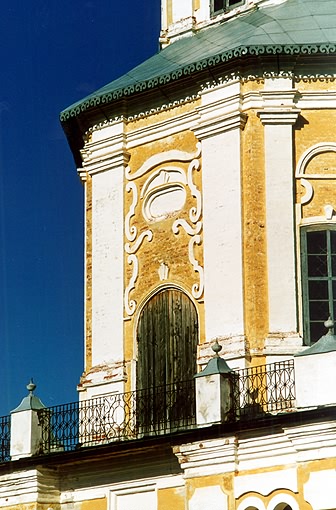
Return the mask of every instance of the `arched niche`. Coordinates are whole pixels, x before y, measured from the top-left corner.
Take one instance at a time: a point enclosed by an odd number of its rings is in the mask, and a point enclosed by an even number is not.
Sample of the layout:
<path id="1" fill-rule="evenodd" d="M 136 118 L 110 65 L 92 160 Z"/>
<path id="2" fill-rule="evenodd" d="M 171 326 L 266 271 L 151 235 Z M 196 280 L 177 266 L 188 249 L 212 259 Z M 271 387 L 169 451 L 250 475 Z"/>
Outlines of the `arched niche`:
<path id="1" fill-rule="evenodd" d="M 193 302 L 186 293 L 179 289 L 170 287 L 161 289 L 147 300 L 140 313 L 136 331 L 137 347 L 137 367 L 136 374 L 138 394 L 148 395 L 148 402 L 143 402 L 141 422 L 145 424 L 152 423 L 156 424 L 160 423 L 160 429 L 171 428 L 173 422 L 177 424 L 194 416 L 195 400 L 195 394 L 193 377 L 196 372 L 196 368 L 198 336 L 198 318 L 196 308 Z"/>

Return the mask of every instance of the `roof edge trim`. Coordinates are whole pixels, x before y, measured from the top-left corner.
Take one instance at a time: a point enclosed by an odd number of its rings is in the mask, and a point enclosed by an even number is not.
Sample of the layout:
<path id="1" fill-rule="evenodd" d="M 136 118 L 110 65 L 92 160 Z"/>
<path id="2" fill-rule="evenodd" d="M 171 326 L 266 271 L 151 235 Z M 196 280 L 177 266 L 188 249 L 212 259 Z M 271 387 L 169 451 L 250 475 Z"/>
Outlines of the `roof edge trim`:
<path id="1" fill-rule="evenodd" d="M 78 116 L 89 109 L 104 104 L 108 104 L 113 101 L 163 85 L 207 68 L 238 58 L 249 55 L 252 56 L 285 54 L 286 55 L 295 55 L 332 54 L 336 53 L 336 44 L 328 43 L 320 43 L 322 44 L 261 45 L 245 46 L 241 46 L 178 68 L 171 73 L 159 75 L 146 81 L 141 81 L 123 88 L 116 89 L 112 91 L 99 94 L 99 90 L 61 112 L 60 117 L 61 122 L 65 122 L 70 119 Z"/>

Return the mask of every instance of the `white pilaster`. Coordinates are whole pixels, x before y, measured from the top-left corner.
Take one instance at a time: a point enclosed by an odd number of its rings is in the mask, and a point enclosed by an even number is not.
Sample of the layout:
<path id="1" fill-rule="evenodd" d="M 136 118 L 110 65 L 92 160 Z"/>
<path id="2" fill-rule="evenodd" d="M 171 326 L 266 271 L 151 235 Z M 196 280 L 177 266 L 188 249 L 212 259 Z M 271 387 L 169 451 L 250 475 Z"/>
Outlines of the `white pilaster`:
<path id="1" fill-rule="evenodd" d="M 128 159 L 125 147 L 124 121 L 122 120 L 93 133 L 93 139 L 86 144 L 82 152 L 84 169 L 92 176 L 92 365 L 105 367 L 112 364 L 120 364 L 124 358 L 123 351 L 123 211 L 124 206 L 123 197 L 123 183 L 124 169 Z"/>
<path id="2" fill-rule="evenodd" d="M 210 341 L 215 338 L 239 336 L 244 334 L 243 308 L 242 239 L 241 182 L 241 129 L 245 123 L 245 117 L 240 111 L 240 84 L 236 82 L 202 92 L 202 106 L 198 109 L 200 116 L 199 126 L 193 130 L 202 143 L 202 156 L 204 243 L 205 293 L 205 312 L 206 340 Z"/>
<path id="3" fill-rule="evenodd" d="M 173 22 L 175 23 L 192 16 L 193 12 L 193 3 L 189 0 L 171 0 L 172 2 L 172 8 Z"/>
<path id="4" fill-rule="evenodd" d="M 296 91 L 291 88 L 291 80 L 282 79 L 278 80 L 266 80 L 265 91 L 261 93 L 264 103 L 264 109 L 258 113 L 264 126 L 265 148 L 266 196 L 267 259 L 268 265 L 269 313 L 269 333 L 292 333 L 297 331 L 297 312 L 295 266 L 295 246 L 293 168 L 293 125 L 297 119 L 299 112 L 294 106 L 294 100 Z M 287 85 L 288 90 L 278 89 Z"/>

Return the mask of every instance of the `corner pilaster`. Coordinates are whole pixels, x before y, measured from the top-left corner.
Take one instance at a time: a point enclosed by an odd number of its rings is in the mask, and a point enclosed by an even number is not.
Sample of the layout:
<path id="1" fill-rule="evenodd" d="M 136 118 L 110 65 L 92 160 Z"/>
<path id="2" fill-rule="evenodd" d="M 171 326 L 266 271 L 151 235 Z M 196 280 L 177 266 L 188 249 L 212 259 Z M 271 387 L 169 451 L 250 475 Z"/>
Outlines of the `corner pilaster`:
<path id="1" fill-rule="evenodd" d="M 301 111 L 295 105 L 297 92 L 292 87 L 292 79 L 270 80 L 265 81 L 265 90 L 260 93 L 264 104 L 264 108 L 257 113 L 264 127 L 265 172 L 266 192 L 266 221 L 268 274 L 269 328 L 269 333 L 264 350 L 267 355 L 267 343 L 273 344 L 272 339 L 275 335 L 278 344 L 280 334 L 282 342 L 288 343 L 289 354 L 293 352 L 293 339 L 297 348 L 301 343 L 297 333 L 297 314 L 295 248 L 294 205 L 293 134 L 293 127 Z"/>
<path id="2" fill-rule="evenodd" d="M 91 346 L 86 342 L 90 359 L 84 376 L 79 387 L 82 399 L 88 398 L 111 391 L 123 391 L 124 374 L 123 365 L 124 354 L 123 349 L 123 299 L 124 289 L 123 274 L 124 270 L 123 261 L 123 223 L 124 209 L 123 186 L 124 172 L 129 158 L 126 148 L 126 121 L 121 119 L 99 129 L 95 129 L 89 136 L 81 152 L 83 163 L 82 173 L 85 172 L 90 180 L 90 222 L 86 220 L 86 238 L 90 237 L 91 248 L 90 257 L 86 265 L 87 281 L 90 281 L 91 301 L 88 311 L 90 327 Z"/>
<path id="3" fill-rule="evenodd" d="M 202 144 L 202 158 L 204 241 L 205 293 L 205 319 L 206 341 L 210 342 L 216 339 L 224 346 L 223 352 L 228 359 L 240 356 L 245 353 L 244 338 L 243 288 L 242 259 L 242 215 L 241 192 L 241 133 L 246 121 L 246 116 L 241 110 L 240 82 L 236 81 L 205 90 L 201 93 L 202 105 L 198 107 L 199 121 L 193 131 Z"/>

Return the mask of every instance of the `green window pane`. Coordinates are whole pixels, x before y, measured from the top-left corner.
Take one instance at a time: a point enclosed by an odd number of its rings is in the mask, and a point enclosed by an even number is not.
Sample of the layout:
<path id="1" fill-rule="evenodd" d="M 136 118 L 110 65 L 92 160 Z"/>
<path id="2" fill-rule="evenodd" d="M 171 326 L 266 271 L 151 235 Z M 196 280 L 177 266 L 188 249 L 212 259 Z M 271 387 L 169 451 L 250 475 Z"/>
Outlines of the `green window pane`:
<path id="1" fill-rule="evenodd" d="M 328 272 L 327 255 L 308 255 L 308 273 L 309 277 L 324 277 L 328 276 Z"/>
<path id="2" fill-rule="evenodd" d="M 310 280 L 308 283 L 309 295 L 309 299 L 313 300 L 317 300 L 321 299 L 324 300 L 328 300 L 328 281 L 326 280 Z"/>
<path id="3" fill-rule="evenodd" d="M 314 322 L 310 323 L 310 341 L 311 343 L 315 342 L 321 338 L 322 336 L 326 334 L 326 329 L 324 325 L 324 321 L 320 321 L 322 322 Z"/>
<path id="4" fill-rule="evenodd" d="M 316 321 L 320 320 L 325 321 L 327 320 L 330 314 L 330 312 L 329 301 L 310 301 L 309 304 L 309 316 L 311 321 Z"/>
<path id="5" fill-rule="evenodd" d="M 331 263 L 332 276 L 335 277 L 336 277 L 336 256 L 335 254 L 331 254 L 333 255 L 330 255 Z"/>
<path id="6" fill-rule="evenodd" d="M 214 7 L 214 12 L 216 12 L 222 10 L 223 10 L 224 6 L 224 0 L 214 0 L 213 9 Z"/>
<path id="7" fill-rule="evenodd" d="M 327 227 L 323 231 L 320 227 L 314 231 L 309 227 L 302 230 L 301 244 L 302 250 L 301 256 L 302 260 L 302 274 L 304 341 L 307 345 L 315 342 L 327 332 L 324 323 L 330 315 L 334 321 L 336 318 L 336 229 Z"/>
<path id="8" fill-rule="evenodd" d="M 331 252 L 332 254 L 336 254 L 336 231 L 330 231 L 330 236 Z"/>
<path id="9" fill-rule="evenodd" d="M 325 231 L 314 231 L 310 232 L 307 232 L 307 250 L 308 254 L 326 254 L 327 252 L 327 232 Z"/>

